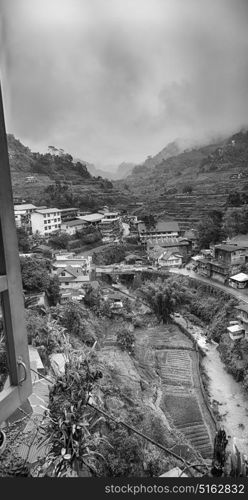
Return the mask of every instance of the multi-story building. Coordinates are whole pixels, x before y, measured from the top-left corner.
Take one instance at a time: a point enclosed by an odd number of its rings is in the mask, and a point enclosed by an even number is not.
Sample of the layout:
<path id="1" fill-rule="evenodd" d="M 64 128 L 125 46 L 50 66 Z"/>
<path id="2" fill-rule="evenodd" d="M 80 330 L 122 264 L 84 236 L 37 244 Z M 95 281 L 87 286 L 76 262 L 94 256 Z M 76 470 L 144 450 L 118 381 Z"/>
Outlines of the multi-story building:
<path id="1" fill-rule="evenodd" d="M 70 208 L 60 209 L 61 219 L 62 224 L 63 222 L 72 220 L 76 218 L 78 214 L 78 209 L 74 207 Z"/>
<path id="2" fill-rule="evenodd" d="M 37 232 L 45 236 L 47 236 L 54 232 L 55 232 L 61 229 L 61 219 L 60 210 L 56 208 L 49 208 L 45 209 L 38 209 L 31 214 L 31 225 L 33 234 Z"/>
<path id="3" fill-rule="evenodd" d="M 211 249 L 210 253 L 204 257 L 197 260 L 197 272 L 207 277 L 214 279 L 223 283 L 227 281 L 228 277 L 232 276 L 235 273 L 239 273 L 241 267 L 245 262 L 245 250 L 243 247 L 236 245 L 223 244 L 219 245 L 214 245 Z M 229 284 L 233 287 L 234 282 L 229 280 Z"/>
<path id="4" fill-rule="evenodd" d="M 69 266 L 74 269 L 78 268 L 83 269 L 84 274 L 90 274 L 91 270 L 92 258 L 91 256 L 86 257 L 78 255 L 76 255 L 72 252 L 73 253 L 68 253 L 56 254 L 55 259 L 52 264 L 53 270 L 55 273 L 59 270 L 63 268 L 65 268 Z"/>
<path id="5" fill-rule="evenodd" d="M 23 227 L 28 230 L 31 229 L 31 214 L 38 208 L 34 205 L 32 204 L 17 204 L 19 205 L 14 205 L 14 209 L 15 221 L 17 227 Z"/>
<path id="6" fill-rule="evenodd" d="M 161 244 L 167 238 L 175 238 L 179 237 L 179 224 L 175 221 L 159 221 L 152 225 L 147 226 L 144 222 L 138 223 L 138 231 L 141 242 L 145 243 L 149 240 L 154 243 Z"/>
<path id="7" fill-rule="evenodd" d="M 214 258 L 220 262 L 222 262 L 226 265 L 228 266 L 232 266 L 245 263 L 245 256 L 246 250 L 244 247 L 237 245 L 222 244 L 218 245 L 215 245 L 214 250 Z"/>
<path id="8" fill-rule="evenodd" d="M 118 212 L 105 212 L 101 221 L 99 225 L 99 228 L 101 232 L 103 241 L 114 241 L 119 239 L 121 235 L 122 224 L 121 223 L 121 219 Z"/>

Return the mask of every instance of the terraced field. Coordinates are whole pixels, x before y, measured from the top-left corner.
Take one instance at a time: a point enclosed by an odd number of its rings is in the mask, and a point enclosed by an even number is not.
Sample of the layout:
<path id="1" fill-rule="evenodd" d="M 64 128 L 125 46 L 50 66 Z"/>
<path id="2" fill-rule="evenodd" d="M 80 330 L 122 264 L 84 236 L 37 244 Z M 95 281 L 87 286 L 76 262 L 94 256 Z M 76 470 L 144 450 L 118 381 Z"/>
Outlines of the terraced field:
<path id="1" fill-rule="evenodd" d="M 161 379 L 163 391 L 163 398 L 161 403 L 161 407 L 165 413 L 170 415 L 175 425 L 201 454 L 205 458 L 211 458 L 213 449 L 212 444 L 211 432 L 204 418 L 199 402 L 199 389 L 193 375 L 194 368 L 193 359 L 194 353 L 188 350 L 174 349 L 172 350 L 169 349 L 165 350 L 160 350 L 156 352 L 157 366 Z"/>
<path id="2" fill-rule="evenodd" d="M 135 354 L 133 361 L 140 377 L 148 382 L 151 386 L 155 383 L 161 383 L 162 397 L 160 401 L 160 407 L 165 414 L 166 418 L 170 418 L 175 426 L 205 459 L 212 459 L 213 441 L 212 437 L 214 432 L 213 424 L 210 419 L 200 389 L 198 375 L 196 354 L 191 340 L 174 324 L 169 324 L 143 329 L 135 329 Z M 108 349 L 114 346 L 116 342 L 113 332 L 108 332 L 104 344 L 104 349 Z"/>

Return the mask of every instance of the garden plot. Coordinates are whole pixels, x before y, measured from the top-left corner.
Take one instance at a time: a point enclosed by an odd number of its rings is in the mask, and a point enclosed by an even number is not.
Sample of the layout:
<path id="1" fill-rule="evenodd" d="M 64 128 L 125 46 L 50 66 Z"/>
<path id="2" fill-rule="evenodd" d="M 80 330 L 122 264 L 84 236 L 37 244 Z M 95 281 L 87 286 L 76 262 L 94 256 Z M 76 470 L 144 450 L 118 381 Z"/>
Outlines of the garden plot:
<path id="1" fill-rule="evenodd" d="M 185 435 L 186 439 L 190 441 L 195 448 L 201 453 L 204 458 L 211 458 L 213 451 L 211 439 L 208 428 L 203 418 L 199 404 L 196 395 L 191 394 L 170 394 L 165 392 L 161 407 L 167 415 L 169 413 L 173 420 L 175 426 Z"/>
<path id="2" fill-rule="evenodd" d="M 194 365 L 192 356 L 196 355 L 191 350 L 179 349 L 156 350 L 157 369 L 161 379 L 163 392 L 163 397 L 161 403 L 161 408 L 167 415 L 169 414 L 178 430 L 183 433 L 188 441 L 201 453 L 204 458 L 211 458 L 212 454 L 212 443 L 208 428 L 203 416 L 199 403 L 198 394 L 198 387 L 194 387 L 194 379 L 193 377 Z"/>
<path id="3" fill-rule="evenodd" d="M 163 385 L 180 385 L 193 386 L 192 371 L 192 362 L 191 357 L 189 352 L 185 350 L 174 349 L 170 350 L 157 351 L 156 353 L 159 371 L 161 379 Z"/>
<path id="4" fill-rule="evenodd" d="M 152 348 L 157 350 L 169 348 L 172 349 L 180 348 L 181 349 L 190 349 L 194 347 L 192 341 L 183 334 L 177 325 L 171 324 L 169 325 L 165 325 L 148 328 L 144 330 L 140 329 L 136 331 L 136 342 L 137 346 L 143 346 L 148 345 Z"/>

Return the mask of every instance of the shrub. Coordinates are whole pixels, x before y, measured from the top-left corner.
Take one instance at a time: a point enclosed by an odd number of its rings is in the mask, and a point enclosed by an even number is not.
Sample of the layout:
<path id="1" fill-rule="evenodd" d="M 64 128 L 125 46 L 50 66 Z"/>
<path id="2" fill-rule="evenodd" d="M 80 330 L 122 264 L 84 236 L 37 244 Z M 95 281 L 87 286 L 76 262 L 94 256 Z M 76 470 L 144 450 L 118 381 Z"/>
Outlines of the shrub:
<path id="1" fill-rule="evenodd" d="M 123 329 L 118 332 L 116 337 L 117 343 L 122 350 L 125 350 L 129 352 L 133 352 L 134 348 L 135 338 L 133 334 L 133 333 L 126 329 Z"/>

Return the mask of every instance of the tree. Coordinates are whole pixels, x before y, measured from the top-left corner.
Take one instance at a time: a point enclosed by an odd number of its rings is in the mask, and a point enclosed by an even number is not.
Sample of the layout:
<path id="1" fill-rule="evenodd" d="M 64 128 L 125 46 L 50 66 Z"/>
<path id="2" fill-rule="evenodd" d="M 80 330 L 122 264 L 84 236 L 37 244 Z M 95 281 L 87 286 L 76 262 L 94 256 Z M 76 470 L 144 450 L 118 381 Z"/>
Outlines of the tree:
<path id="1" fill-rule="evenodd" d="M 240 233 L 245 235 L 248 231 L 248 205 L 244 205 L 241 207 L 233 208 L 229 208 L 224 215 L 223 220 L 223 229 L 226 234 L 231 237 Z"/>
<path id="2" fill-rule="evenodd" d="M 155 282 L 147 282 L 139 288 L 140 292 L 147 301 L 159 319 L 160 319 L 164 322 L 168 322 L 171 314 L 175 311 L 178 305 L 183 303 L 184 297 L 184 291 L 182 287 L 176 281 L 172 280 L 167 280 L 163 282 L 160 279 Z"/>
<path id="3" fill-rule="evenodd" d="M 90 327 L 87 321 L 88 313 L 86 309 L 83 305 L 71 300 L 70 299 L 67 303 L 62 306 L 57 306 L 53 313 L 53 314 L 58 320 L 61 325 L 66 328 L 69 334 L 73 335 L 77 337 L 83 342 L 88 345 L 92 345 L 94 343 L 95 339 L 94 333 Z"/>
<path id="4" fill-rule="evenodd" d="M 47 286 L 46 291 L 48 298 L 50 306 L 56 306 L 60 299 L 60 285 L 58 276 L 54 275 L 56 276 L 50 276 L 49 279 L 48 288 Z"/>
<path id="5" fill-rule="evenodd" d="M 19 251 L 25 253 L 30 251 L 30 245 L 28 233 L 26 232 L 24 228 L 20 227 L 21 228 L 17 228 L 17 232 L 18 244 Z"/>
<path id="6" fill-rule="evenodd" d="M 51 236 L 49 240 L 49 245 L 50 245 L 55 249 L 67 249 L 68 247 L 68 243 L 70 240 L 70 238 L 68 234 L 64 232 L 60 232 L 62 233 L 57 233 Z"/>
<path id="7" fill-rule="evenodd" d="M 223 231 L 222 226 L 222 212 L 216 211 L 210 211 L 205 218 L 201 220 L 197 227 L 197 243 L 200 248 L 207 248 L 211 244 L 215 244 L 223 239 L 225 231 Z"/>
<path id="8" fill-rule="evenodd" d="M 21 265 L 21 270 L 23 286 L 24 290 L 31 292 L 43 292 L 47 290 L 49 286 L 50 282 L 47 263 L 44 259 L 39 259 L 32 257 L 21 257 L 20 261 Z"/>
<path id="9" fill-rule="evenodd" d="M 124 350 L 125 350 L 129 352 L 133 352 L 135 340 L 133 333 L 126 329 L 122 329 L 117 333 L 116 340 L 117 338 L 117 343 L 123 351 Z"/>

